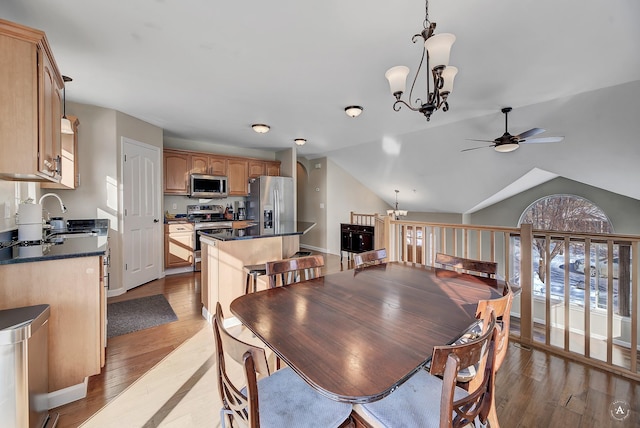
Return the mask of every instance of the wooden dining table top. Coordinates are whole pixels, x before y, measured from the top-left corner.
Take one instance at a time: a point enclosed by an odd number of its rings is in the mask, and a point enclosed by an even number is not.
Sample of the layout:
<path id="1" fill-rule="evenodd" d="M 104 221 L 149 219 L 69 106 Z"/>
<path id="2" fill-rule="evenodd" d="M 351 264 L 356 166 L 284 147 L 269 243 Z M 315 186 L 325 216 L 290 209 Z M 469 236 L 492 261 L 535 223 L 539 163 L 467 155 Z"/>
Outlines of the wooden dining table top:
<path id="1" fill-rule="evenodd" d="M 230 307 L 232 313 L 305 381 L 325 396 L 339 401 L 363 403 L 379 400 L 390 393 L 430 360 L 434 346 L 452 343 L 474 324 L 477 302 L 482 299 L 490 299 L 502 296 L 503 281 L 410 263 L 394 262 L 334 273 L 307 281 L 245 295 L 234 300 Z"/>

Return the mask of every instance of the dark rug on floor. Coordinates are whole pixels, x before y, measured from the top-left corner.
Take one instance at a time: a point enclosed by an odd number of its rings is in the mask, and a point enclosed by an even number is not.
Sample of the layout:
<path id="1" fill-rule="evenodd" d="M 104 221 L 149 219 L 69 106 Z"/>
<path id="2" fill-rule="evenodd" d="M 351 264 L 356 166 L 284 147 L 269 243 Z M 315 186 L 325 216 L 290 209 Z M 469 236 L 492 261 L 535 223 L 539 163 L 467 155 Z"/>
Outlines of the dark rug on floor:
<path id="1" fill-rule="evenodd" d="M 178 320 L 178 318 L 164 295 L 158 294 L 151 296 L 113 303 L 107 304 L 107 338 L 113 337 L 152 327 Z"/>

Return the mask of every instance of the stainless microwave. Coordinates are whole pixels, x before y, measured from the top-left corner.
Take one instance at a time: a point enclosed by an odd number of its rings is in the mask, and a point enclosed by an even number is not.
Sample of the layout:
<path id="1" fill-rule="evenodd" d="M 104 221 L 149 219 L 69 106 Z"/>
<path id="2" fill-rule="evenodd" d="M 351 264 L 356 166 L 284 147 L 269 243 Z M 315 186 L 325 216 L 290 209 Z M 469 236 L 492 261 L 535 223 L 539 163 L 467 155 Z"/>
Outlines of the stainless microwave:
<path id="1" fill-rule="evenodd" d="M 201 174 L 190 174 L 190 197 L 195 198 L 218 198 L 227 197 L 228 193 L 227 177 L 221 176 L 216 176 Z"/>

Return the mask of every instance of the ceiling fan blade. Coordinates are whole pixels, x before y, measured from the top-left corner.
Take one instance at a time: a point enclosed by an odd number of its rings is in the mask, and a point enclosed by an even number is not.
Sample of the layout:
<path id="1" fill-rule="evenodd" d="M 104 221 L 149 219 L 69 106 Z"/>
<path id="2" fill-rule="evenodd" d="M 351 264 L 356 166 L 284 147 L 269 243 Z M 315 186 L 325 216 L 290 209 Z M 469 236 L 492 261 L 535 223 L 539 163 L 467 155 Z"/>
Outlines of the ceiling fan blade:
<path id="1" fill-rule="evenodd" d="M 495 144 L 487 146 L 483 146 L 471 148 L 461 150 L 461 152 L 469 151 L 484 148 L 495 147 Z M 483 141 L 481 140 L 475 140 L 478 141 Z"/>
<path id="2" fill-rule="evenodd" d="M 477 139 L 466 139 L 466 141 L 471 141 L 486 142 L 495 143 L 495 140 L 491 140 Z"/>
<path id="3" fill-rule="evenodd" d="M 531 136 L 539 134 L 545 132 L 545 129 L 537 128 L 533 128 L 520 134 L 513 136 L 519 139 L 524 139 Z"/>
<path id="4" fill-rule="evenodd" d="M 542 138 L 538 138 L 523 140 L 519 142 L 523 143 L 550 143 L 559 142 L 563 141 L 564 137 L 540 137 Z"/>

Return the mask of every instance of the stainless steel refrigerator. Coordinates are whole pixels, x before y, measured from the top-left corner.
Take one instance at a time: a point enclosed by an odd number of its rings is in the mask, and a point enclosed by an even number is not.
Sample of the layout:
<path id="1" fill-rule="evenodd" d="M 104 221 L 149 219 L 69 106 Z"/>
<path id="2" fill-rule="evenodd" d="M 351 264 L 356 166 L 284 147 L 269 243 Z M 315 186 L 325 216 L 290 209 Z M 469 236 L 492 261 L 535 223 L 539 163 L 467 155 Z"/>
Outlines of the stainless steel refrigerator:
<path id="1" fill-rule="evenodd" d="M 247 199 L 247 219 L 252 220 L 259 221 L 261 234 L 279 233 L 280 227 L 291 228 L 295 221 L 294 215 L 295 209 L 294 203 L 295 199 L 293 178 L 289 177 L 261 176 L 249 183 L 249 195 Z"/>

